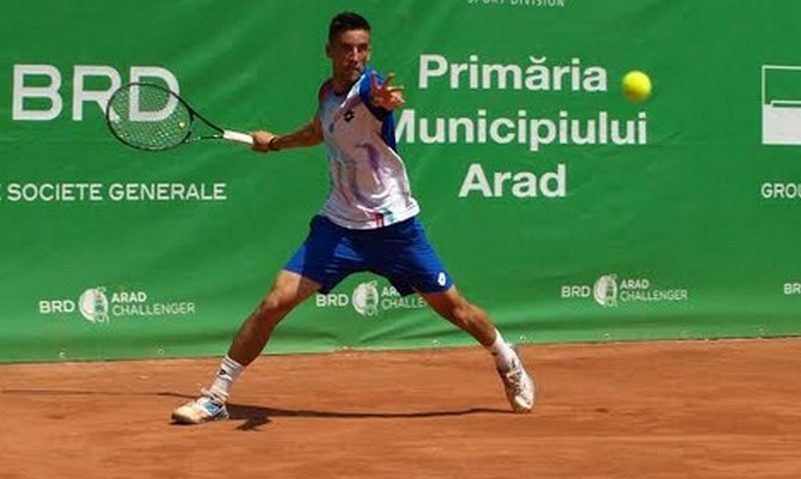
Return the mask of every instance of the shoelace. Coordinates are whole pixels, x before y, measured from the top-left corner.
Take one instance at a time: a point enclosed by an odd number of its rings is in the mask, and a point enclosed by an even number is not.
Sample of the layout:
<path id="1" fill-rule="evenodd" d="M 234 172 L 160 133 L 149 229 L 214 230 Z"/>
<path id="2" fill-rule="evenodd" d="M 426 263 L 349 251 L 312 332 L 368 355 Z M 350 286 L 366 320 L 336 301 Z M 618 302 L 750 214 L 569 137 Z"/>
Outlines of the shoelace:
<path id="1" fill-rule="evenodd" d="M 205 398 L 219 407 L 225 404 L 225 399 L 220 397 L 209 389 L 201 388 L 201 397 L 196 400 L 197 404 L 201 404 L 202 400 Z"/>
<path id="2" fill-rule="evenodd" d="M 508 371 L 504 374 L 507 379 L 509 383 L 513 388 L 516 394 L 523 392 L 523 387 L 522 378 L 523 372 L 522 368 L 518 367 L 514 367 Z"/>

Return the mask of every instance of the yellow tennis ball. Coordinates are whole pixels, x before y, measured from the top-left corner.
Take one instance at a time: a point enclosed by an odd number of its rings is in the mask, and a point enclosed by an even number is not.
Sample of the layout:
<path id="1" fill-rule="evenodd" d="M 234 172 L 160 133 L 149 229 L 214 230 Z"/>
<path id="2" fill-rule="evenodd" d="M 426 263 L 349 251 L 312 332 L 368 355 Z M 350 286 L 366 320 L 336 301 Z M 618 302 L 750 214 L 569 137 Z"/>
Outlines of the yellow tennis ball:
<path id="1" fill-rule="evenodd" d="M 650 96 L 652 89 L 652 84 L 650 79 L 647 74 L 639 70 L 629 71 L 623 78 L 622 83 L 622 91 L 627 98 L 633 101 L 644 101 Z"/>

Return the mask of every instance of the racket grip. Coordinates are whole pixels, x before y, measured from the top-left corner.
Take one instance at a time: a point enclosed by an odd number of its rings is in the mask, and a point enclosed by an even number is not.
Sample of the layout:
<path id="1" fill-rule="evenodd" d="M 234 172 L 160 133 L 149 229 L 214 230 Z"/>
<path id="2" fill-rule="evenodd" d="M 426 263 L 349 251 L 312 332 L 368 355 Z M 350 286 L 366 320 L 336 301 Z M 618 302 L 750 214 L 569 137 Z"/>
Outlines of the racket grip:
<path id="1" fill-rule="evenodd" d="M 233 131 L 227 130 L 223 130 L 223 139 L 233 142 L 252 146 L 254 142 L 252 136 L 249 134 Z"/>

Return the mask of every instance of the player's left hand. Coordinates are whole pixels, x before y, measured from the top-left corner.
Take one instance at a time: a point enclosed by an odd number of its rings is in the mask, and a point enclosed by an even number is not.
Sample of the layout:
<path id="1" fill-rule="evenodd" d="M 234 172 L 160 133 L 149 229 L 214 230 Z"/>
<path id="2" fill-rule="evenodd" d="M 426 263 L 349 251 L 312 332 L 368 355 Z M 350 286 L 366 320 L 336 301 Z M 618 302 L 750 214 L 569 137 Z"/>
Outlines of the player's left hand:
<path id="1" fill-rule="evenodd" d="M 405 101 L 403 97 L 403 86 L 390 86 L 395 74 L 390 72 L 383 83 L 379 85 L 377 76 L 374 71 L 371 76 L 371 83 L 372 101 L 373 105 L 389 110 L 395 109 L 404 105 Z"/>

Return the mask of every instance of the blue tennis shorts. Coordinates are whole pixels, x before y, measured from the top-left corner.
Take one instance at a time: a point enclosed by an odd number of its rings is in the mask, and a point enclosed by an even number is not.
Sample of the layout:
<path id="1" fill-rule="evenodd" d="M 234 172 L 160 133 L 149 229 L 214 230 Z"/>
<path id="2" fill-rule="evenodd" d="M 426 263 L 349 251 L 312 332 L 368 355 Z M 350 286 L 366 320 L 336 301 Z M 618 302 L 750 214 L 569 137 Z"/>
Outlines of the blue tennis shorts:
<path id="1" fill-rule="evenodd" d="M 421 224 L 416 217 L 389 226 L 367 230 L 352 230 L 337 225 L 324 216 L 317 215 L 311 220 L 309 235 L 283 269 L 297 273 L 322 285 L 320 292 L 327 293 L 346 277 L 353 273 L 367 271 L 386 277 L 400 294 L 405 296 L 414 292 L 427 293 L 445 292 L 454 285 L 428 240 Z"/>

